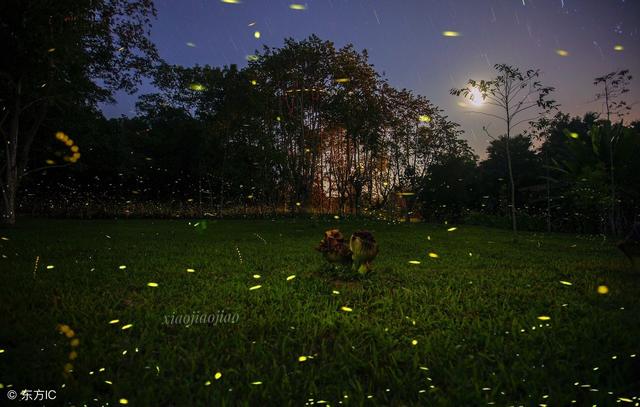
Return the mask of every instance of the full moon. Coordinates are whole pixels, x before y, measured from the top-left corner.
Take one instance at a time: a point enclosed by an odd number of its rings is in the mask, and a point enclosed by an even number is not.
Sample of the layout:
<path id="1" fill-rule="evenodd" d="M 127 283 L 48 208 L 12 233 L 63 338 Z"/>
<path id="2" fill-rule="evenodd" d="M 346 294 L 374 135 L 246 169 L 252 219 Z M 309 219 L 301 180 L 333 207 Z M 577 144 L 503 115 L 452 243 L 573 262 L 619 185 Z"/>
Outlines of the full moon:
<path id="1" fill-rule="evenodd" d="M 470 100 L 473 105 L 478 106 L 482 105 L 483 103 L 483 99 L 482 94 L 478 88 L 472 88 L 470 92 Z"/>

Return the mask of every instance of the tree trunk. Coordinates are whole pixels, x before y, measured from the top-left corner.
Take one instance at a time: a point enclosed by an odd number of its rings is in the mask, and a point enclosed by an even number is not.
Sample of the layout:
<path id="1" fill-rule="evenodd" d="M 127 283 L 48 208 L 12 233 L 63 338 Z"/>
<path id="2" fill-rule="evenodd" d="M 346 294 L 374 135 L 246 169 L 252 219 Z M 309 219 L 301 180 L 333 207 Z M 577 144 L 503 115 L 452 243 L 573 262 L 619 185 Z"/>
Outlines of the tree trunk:
<path id="1" fill-rule="evenodd" d="M 208 211 L 213 211 L 214 205 L 214 200 L 213 202 L 214 197 L 213 192 L 213 185 L 211 181 L 211 174 L 207 173 L 208 190 L 209 196 L 209 206 Z"/>
<path id="2" fill-rule="evenodd" d="M 13 175 L 9 175 L 7 168 L 7 179 L 2 187 L 3 197 L 2 222 L 4 225 L 11 226 L 15 225 L 16 220 L 15 211 L 15 204 L 17 188 L 17 172 Z"/>
<path id="3" fill-rule="evenodd" d="M 615 186 L 614 163 L 614 153 L 615 133 L 615 129 L 612 128 L 612 133 L 610 141 L 610 183 L 611 195 L 610 222 L 611 232 L 612 236 L 616 236 L 617 231 L 616 218 L 616 199 Z"/>
<path id="4" fill-rule="evenodd" d="M 198 191 L 199 211 L 199 216 L 203 216 L 202 197 L 202 184 L 201 175 L 199 175 L 198 178 Z"/>
<path id="5" fill-rule="evenodd" d="M 516 208 L 515 205 L 515 186 L 512 167 L 511 157 L 509 143 L 510 138 L 508 133 L 506 140 L 506 149 L 508 168 L 510 184 L 511 206 L 511 212 L 512 226 L 514 234 L 517 234 Z"/>
<path id="6" fill-rule="evenodd" d="M 609 150 L 610 158 L 610 182 L 611 196 L 610 221 L 611 235 L 616 236 L 615 204 L 615 190 L 614 167 L 614 160 L 613 156 L 614 150 L 615 130 L 612 125 L 610 117 L 609 92 L 607 83 L 605 80 L 605 104 L 607 116 L 607 120 L 612 131 L 611 138 L 609 141 L 610 152 Z"/>
<path id="7" fill-rule="evenodd" d="M 547 227 L 547 232 L 551 232 L 552 229 L 551 224 L 551 202 L 550 193 L 549 166 L 548 153 L 545 148 L 545 159 L 546 187 L 546 197 L 547 209 L 546 213 Z"/>
<path id="8" fill-rule="evenodd" d="M 19 180 L 18 175 L 18 165 L 17 160 L 18 146 L 19 122 L 21 107 L 21 85 L 18 81 L 17 93 L 11 119 L 6 148 L 6 162 L 4 178 L 2 182 L 3 205 L 2 212 L 2 223 L 9 225 L 14 225 L 16 221 L 16 216 L 15 212 L 16 206 L 16 198 Z"/>
<path id="9" fill-rule="evenodd" d="M 355 215 L 358 217 L 361 215 L 361 203 L 362 189 L 362 185 L 361 181 L 358 179 L 353 182 L 354 194 Z"/>

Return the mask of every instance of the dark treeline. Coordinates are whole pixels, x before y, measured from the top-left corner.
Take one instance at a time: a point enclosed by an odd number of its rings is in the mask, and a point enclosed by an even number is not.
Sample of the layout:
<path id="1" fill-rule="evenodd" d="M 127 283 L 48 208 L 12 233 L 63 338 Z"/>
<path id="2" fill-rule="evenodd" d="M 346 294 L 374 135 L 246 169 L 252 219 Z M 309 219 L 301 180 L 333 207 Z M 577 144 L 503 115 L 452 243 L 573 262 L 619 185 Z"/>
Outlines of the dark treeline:
<path id="1" fill-rule="evenodd" d="M 461 130 L 427 99 L 409 91 L 393 89 L 368 63 L 366 52 L 358 53 L 350 46 L 338 49 L 331 43 L 313 36 L 302 41 L 287 40 L 282 48 L 265 48 L 262 53 L 252 56 L 246 68 L 198 66 L 188 68 L 163 64 L 156 70 L 153 82 L 159 92 L 141 96 L 136 117 L 107 120 L 91 109 L 61 110 L 54 126 L 45 129 L 49 140 L 33 156 L 33 166 L 44 163 L 60 150 L 66 155 L 66 148 L 52 135 L 58 130 L 65 131 L 82 150 L 82 158 L 69 168 L 52 170 L 24 184 L 23 210 L 76 212 L 81 209 L 110 213 L 113 206 L 153 202 L 166 214 L 181 213 L 218 215 L 240 211 L 255 213 L 296 213 L 342 214 L 389 213 L 389 208 L 412 207 L 426 185 L 424 181 L 431 166 L 453 160 L 475 161 L 472 151 L 461 137 Z M 153 205 L 146 205 L 144 211 L 150 215 L 158 215 Z M 48 163 L 55 165 L 61 161 L 54 159 Z"/>
<path id="2" fill-rule="evenodd" d="M 389 220 L 424 219 L 430 221 L 462 221 L 509 227 L 510 204 L 505 136 L 491 140 L 486 159 L 479 161 L 462 138 L 460 128 L 424 97 L 391 87 L 367 61 L 367 52 L 358 53 L 350 46 L 339 49 L 329 42 L 312 37 L 302 41 L 287 40 L 282 48 L 267 48 L 250 58 L 247 68 L 198 66 L 188 68 L 161 64 L 153 78 L 158 92 L 140 97 L 135 118 L 105 119 L 97 110 L 80 106 L 59 111 L 54 121 L 42 129 L 45 141 L 33 153 L 31 167 L 59 164 L 69 148 L 53 136 L 59 129 L 69 135 L 83 152 L 81 160 L 31 176 L 23 185 L 20 210 L 27 213 L 87 217 L 116 216 L 183 216 L 266 215 L 306 213 L 333 215 L 365 215 Z M 584 233 L 609 233 L 623 230 L 635 219 L 640 202 L 640 161 L 634 159 L 640 152 L 639 123 L 627 126 L 589 114 L 582 118 L 560 113 L 532 124 L 529 131 L 510 138 L 509 143 L 516 189 L 516 206 L 521 228 L 535 230 L 576 231 Z"/>

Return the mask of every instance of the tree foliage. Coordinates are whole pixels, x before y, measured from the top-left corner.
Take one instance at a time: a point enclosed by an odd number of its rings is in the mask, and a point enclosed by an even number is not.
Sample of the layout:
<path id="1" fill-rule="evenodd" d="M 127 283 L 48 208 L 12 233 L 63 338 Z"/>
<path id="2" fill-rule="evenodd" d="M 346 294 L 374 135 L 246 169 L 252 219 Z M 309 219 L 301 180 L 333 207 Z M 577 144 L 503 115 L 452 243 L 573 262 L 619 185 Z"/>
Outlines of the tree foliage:
<path id="1" fill-rule="evenodd" d="M 0 133 L 3 138 L 3 156 L 0 186 L 2 190 L 2 218 L 5 223 L 15 223 L 15 199 L 19 183 L 26 172 L 34 170 L 28 168 L 30 152 L 37 134 L 47 119 L 49 110 L 53 108 L 62 109 L 72 104 L 80 103 L 92 106 L 101 101 L 110 101 L 114 90 L 134 91 L 142 75 L 150 71 L 158 54 L 149 37 L 150 20 L 156 13 L 151 0 L 106 0 L 86 2 L 67 0 L 58 1 L 6 0 L 0 6 L 0 52 L 7 57 L 0 60 Z"/>
<path id="2" fill-rule="evenodd" d="M 273 211 L 295 212 L 305 210 L 323 213 L 357 213 L 379 210 L 398 200 L 397 193 L 419 194 L 429 167 L 445 156 L 462 156 L 471 152 L 459 128 L 425 97 L 391 87 L 368 62 L 366 51 L 358 52 L 350 45 L 338 49 L 330 42 L 312 36 L 299 41 L 287 39 L 281 48 L 266 47 L 255 55 L 244 70 L 234 66 L 219 68 L 204 66 L 184 67 L 161 64 L 155 73 L 153 82 L 159 92 L 142 96 L 138 105 L 139 116 L 148 123 L 152 133 L 159 130 L 157 124 L 171 110 L 182 111 L 185 118 L 193 118 L 201 123 L 199 147 L 192 158 L 197 164 L 191 175 L 207 188 L 208 199 L 217 203 L 214 212 L 221 213 L 226 207 L 260 205 Z"/>

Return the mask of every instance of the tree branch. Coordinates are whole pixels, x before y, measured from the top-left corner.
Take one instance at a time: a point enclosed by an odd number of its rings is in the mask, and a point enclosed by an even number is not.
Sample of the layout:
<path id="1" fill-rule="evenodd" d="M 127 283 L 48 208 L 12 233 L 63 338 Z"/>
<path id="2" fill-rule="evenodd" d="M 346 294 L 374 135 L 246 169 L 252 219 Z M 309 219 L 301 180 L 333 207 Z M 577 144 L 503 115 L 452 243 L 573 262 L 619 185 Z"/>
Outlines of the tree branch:
<path id="1" fill-rule="evenodd" d="M 512 125 L 512 128 L 514 128 L 520 124 L 521 124 L 528 121 L 532 121 L 537 119 L 541 117 L 543 115 L 541 114 L 537 116 L 532 118 L 526 119 L 521 120 L 516 123 Z"/>
<path id="2" fill-rule="evenodd" d="M 513 113 L 510 117 L 511 121 L 512 120 L 514 119 L 516 115 L 538 105 L 535 102 L 523 108 L 520 108 Z"/>
<path id="3" fill-rule="evenodd" d="M 22 175 L 22 177 L 37 172 L 55 168 L 62 168 L 70 166 L 70 164 L 59 164 L 57 165 L 50 165 L 42 167 L 40 167 L 27 171 L 25 171 Z"/>
<path id="4" fill-rule="evenodd" d="M 477 114 L 481 114 L 487 116 L 499 119 L 505 122 L 506 122 L 506 119 L 502 117 L 484 112 L 474 111 L 467 111 L 469 112 L 464 112 L 468 114 L 474 113 Z"/>
<path id="5" fill-rule="evenodd" d="M 484 126 L 483 125 L 483 130 L 487 136 L 493 140 L 496 140 L 495 137 L 491 136 L 488 131 L 488 129 Z"/>

